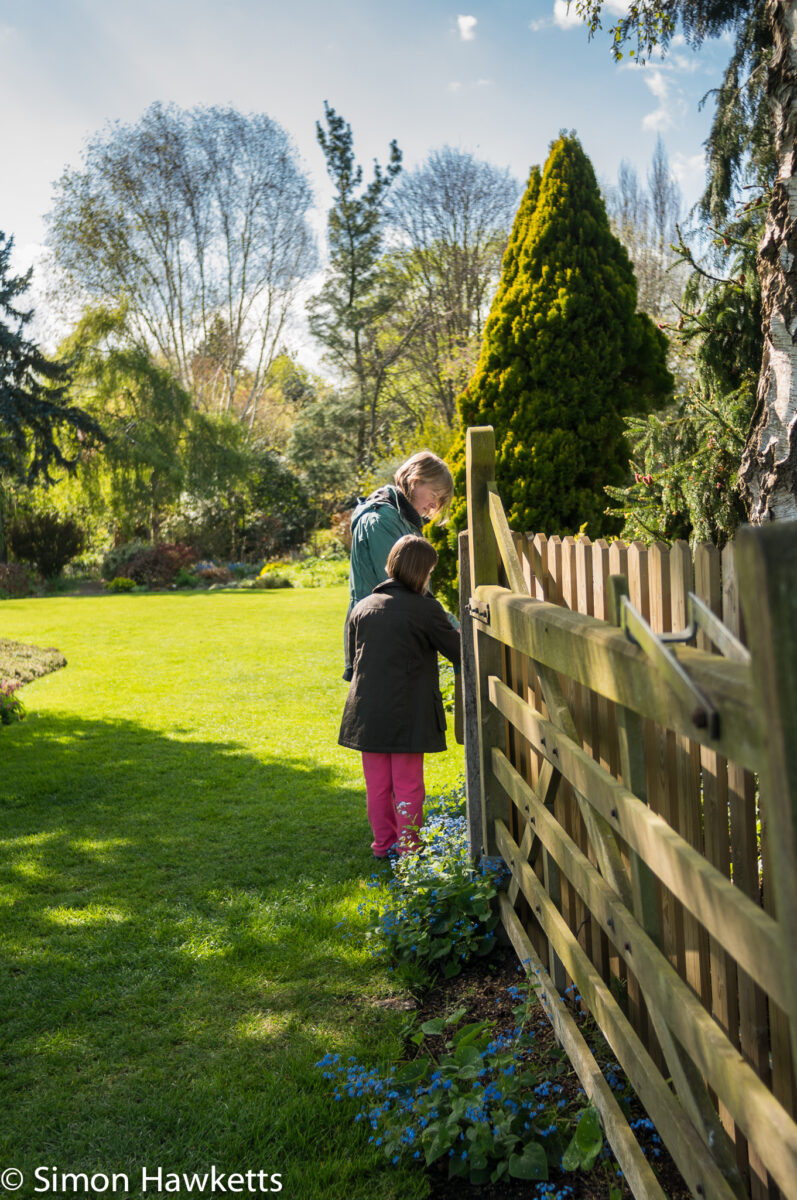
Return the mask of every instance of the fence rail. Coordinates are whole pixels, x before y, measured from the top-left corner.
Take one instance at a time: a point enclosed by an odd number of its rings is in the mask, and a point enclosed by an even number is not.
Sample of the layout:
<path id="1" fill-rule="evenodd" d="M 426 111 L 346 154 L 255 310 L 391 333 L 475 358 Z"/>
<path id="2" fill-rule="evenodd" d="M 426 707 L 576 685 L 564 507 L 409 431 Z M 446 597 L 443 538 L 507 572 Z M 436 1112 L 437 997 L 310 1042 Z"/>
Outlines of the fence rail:
<path id="1" fill-rule="evenodd" d="M 556 997 L 573 981 L 696 1197 L 797 1197 L 797 1134 L 792 1044 L 797 1025 L 797 529 L 783 525 L 741 531 L 735 547 L 642 545 L 511 533 L 494 480 L 494 436 L 490 428 L 468 430 L 468 532 L 459 538 L 465 693 L 464 731 L 471 835 L 476 851 L 503 857 L 512 877 L 501 903 L 502 920 L 595 1104 L 636 1197 L 661 1197 L 661 1190 L 572 1019 Z M 668 642 L 691 622 L 698 646 Z"/>

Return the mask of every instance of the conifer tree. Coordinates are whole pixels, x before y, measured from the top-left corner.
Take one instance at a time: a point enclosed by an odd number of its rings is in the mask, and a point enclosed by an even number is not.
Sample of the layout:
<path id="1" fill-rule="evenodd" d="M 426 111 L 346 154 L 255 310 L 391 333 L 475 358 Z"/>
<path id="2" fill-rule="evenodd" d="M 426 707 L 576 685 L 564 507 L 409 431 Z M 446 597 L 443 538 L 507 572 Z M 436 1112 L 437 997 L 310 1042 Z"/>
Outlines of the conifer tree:
<path id="1" fill-rule="evenodd" d="M 494 425 L 497 445 L 496 479 L 512 528 L 568 535 L 583 529 L 593 537 L 610 531 L 604 486 L 622 481 L 627 463 L 623 416 L 662 405 L 672 390 L 672 379 L 666 367 L 666 340 L 645 314 L 638 313 L 636 283 L 627 252 L 611 230 L 591 163 L 574 135 L 562 135 L 553 143 L 542 177 L 533 170 L 505 255 L 503 276 L 485 328 L 481 355 L 473 378 L 458 401 L 463 433 L 454 457 L 456 496 L 448 526 L 432 536 L 446 542 L 439 583 L 451 580 L 457 533 L 464 525 L 464 431 L 471 425 Z"/>
<path id="2" fill-rule="evenodd" d="M 69 375 L 67 365 L 47 358 L 35 342 L 26 336 L 26 328 L 34 314 L 17 306 L 30 286 L 32 270 L 17 277 L 10 272 L 13 239 L 0 232 L 0 477 L 30 484 L 41 478 L 48 480 L 50 468 L 69 468 L 74 465 L 66 443 L 58 437 L 59 431 L 103 440 L 100 429 L 95 421 L 65 398 Z"/>

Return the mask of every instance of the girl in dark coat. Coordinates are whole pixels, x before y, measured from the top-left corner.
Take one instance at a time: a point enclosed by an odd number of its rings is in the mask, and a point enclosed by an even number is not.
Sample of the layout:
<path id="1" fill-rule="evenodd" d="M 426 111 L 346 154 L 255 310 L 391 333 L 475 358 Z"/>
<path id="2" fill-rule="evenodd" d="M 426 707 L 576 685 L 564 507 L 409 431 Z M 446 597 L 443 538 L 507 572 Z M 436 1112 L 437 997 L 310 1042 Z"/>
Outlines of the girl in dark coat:
<path id="1" fill-rule="evenodd" d="M 348 628 L 349 661 L 353 664 L 353 676 L 343 715 L 339 743 L 362 753 L 368 816 L 373 834 L 372 850 L 377 857 L 384 857 L 397 842 L 400 854 L 416 847 L 424 797 L 423 754 L 445 750 L 445 714 L 439 688 L 437 651 L 460 666 L 460 638 L 439 602 L 426 592 L 438 554 L 427 540 L 410 534 L 397 540 L 387 560 L 388 579 L 375 587 L 371 595 L 357 603 L 350 614 Z"/>

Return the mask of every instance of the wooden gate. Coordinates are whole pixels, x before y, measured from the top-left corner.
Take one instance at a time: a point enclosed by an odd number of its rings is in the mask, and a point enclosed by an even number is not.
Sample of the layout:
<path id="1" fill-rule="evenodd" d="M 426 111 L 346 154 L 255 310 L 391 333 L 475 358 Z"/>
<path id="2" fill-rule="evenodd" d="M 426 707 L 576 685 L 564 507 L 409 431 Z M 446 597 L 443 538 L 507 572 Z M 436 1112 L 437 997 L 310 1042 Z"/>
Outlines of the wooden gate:
<path id="1" fill-rule="evenodd" d="M 502 856 L 512 879 L 500 899 L 502 922 L 604 1124 L 608 1138 L 636 1197 L 663 1197 L 663 1192 L 561 994 L 571 980 L 603 1033 L 695 1197 L 797 1197 L 797 1134 L 792 1046 L 797 1030 L 797 525 L 779 524 L 740 532 L 726 572 L 725 624 L 713 614 L 722 601 L 715 557 L 702 564 L 704 598 L 687 596 L 691 565 L 675 555 L 664 580 L 661 553 L 644 560 L 650 578 L 629 597 L 625 567 L 640 551 L 569 541 L 573 559 L 585 559 L 584 571 L 565 576 L 562 542 L 512 534 L 494 483 L 494 431 L 478 427 L 467 432 L 468 533 L 460 536 L 460 591 L 463 620 L 465 736 L 470 828 L 475 853 Z M 666 640 L 661 634 L 690 622 L 702 648 Z M 746 622 L 749 651 L 741 643 L 738 593 Z"/>

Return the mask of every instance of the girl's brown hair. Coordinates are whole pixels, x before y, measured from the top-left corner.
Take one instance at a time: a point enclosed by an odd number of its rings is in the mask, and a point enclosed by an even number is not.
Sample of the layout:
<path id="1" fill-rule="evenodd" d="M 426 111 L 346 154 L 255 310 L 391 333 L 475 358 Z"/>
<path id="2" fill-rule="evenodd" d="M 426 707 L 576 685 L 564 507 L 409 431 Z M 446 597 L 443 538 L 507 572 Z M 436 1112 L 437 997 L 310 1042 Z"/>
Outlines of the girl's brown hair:
<path id="1" fill-rule="evenodd" d="M 417 593 L 423 592 L 430 572 L 438 561 L 438 554 L 430 542 L 416 535 L 405 535 L 395 543 L 387 559 L 386 570 L 389 576 Z"/>

